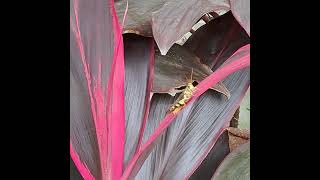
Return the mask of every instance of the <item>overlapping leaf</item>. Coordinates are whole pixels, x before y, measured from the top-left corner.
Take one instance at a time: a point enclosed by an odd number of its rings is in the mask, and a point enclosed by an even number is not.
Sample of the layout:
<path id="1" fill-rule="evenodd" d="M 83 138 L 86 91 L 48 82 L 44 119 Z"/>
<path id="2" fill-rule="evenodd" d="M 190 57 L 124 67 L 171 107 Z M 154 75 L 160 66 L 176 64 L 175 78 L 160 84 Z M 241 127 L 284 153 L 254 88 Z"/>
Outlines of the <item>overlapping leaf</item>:
<path id="1" fill-rule="evenodd" d="M 250 44 L 241 48 L 227 60 L 223 68 L 220 68 L 198 84 L 196 90 L 191 98 L 182 109 L 183 109 L 193 102 L 212 86 L 218 82 L 222 80 L 231 74 L 249 66 L 250 64 L 250 51 L 245 51 L 250 49 Z M 130 161 L 121 179 L 133 178 L 141 167 L 144 161 L 148 156 L 154 146 L 158 143 L 161 136 L 168 127 L 173 121 L 177 114 L 169 113 L 165 117 L 159 124 L 155 131 L 151 134 L 148 140 L 139 149 Z M 230 120 L 234 112 L 226 114 L 231 117 L 225 118 Z M 237 102 L 232 104 L 238 106 L 240 102 Z M 247 83 L 249 85 L 249 79 Z M 206 151 L 209 152 L 209 150 Z"/>
<path id="2" fill-rule="evenodd" d="M 84 179 L 119 179 L 122 172 L 124 137 L 124 64 L 122 38 L 121 33 L 113 7 L 113 1 L 109 0 L 94 0 L 90 1 L 82 0 L 70 0 L 70 110 L 70 150 L 71 156 L 76 166 Z"/>
<path id="3" fill-rule="evenodd" d="M 72 62 L 71 64 L 70 77 L 70 140 L 73 145 L 75 151 L 81 159 L 77 159 L 84 164 L 83 167 L 87 166 L 88 170 L 92 175 L 98 179 L 101 177 L 101 169 L 99 155 L 97 140 L 96 136 L 96 132 L 92 115 L 90 105 L 90 101 L 87 89 L 81 82 L 86 82 L 80 79 L 82 73 L 77 73 L 77 75 L 73 75 L 74 70 Z M 79 171 L 86 171 L 80 169 L 78 164 Z M 77 157 L 71 154 L 73 158 Z M 75 80 L 77 76 L 78 80 Z"/>
<path id="4" fill-rule="evenodd" d="M 125 34 L 124 37 L 125 63 L 125 96 L 126 130 L 125 153 L 124 164 L 126 164 L 136 150 L 140 135 L 140 133 L 143 129 L 143 122 L 146 117 L 146 113 L 148 113 L 150 94 L 152 82 L 154 61 L 154 42 L 152 38 L 148 38 L 131 34 Z"/>
<path id="5" fill-rule="evenodd" d="M 215 76 L 211 75 L 199 83 L 198 90 L 188 106 L 180 113 L 174 122 L 170 125 L 175 115 L 169 113 L 161 123 L 160 121 L 165 115 L 167 108 L 173 101 L 173 97 L 165 95 L 156 95 L 151 102 L 167 107 L 150 111 L 152 117 L 148 118 L 149 98 L 152 81 L 152 59 L 153 48 L 150 40 L 133 40 L 126 44 L 126 70 L 126 98 L 124 94 L 124 64 L 123 49 L 121 33 L 113 7 L 113 1 L 105 0 L 86 1 L 82 0 L 71 0 L 70 19 L 70 47 L 71 51 L 70 62 L 70 98 L 71 104 L 70 125 L 70 146 L 71 156 L 81 175 L 86 179 L 121 179 L 123 164 L 129 164 L 122 178 L 133 177 L 143 164 L 149 163 L 144 161 L 152 150 L 150 158 L 155 157 L 155 161 L 150 162 L 151 171 L 144 177 L 180 179 L 189 177 L 192 173 L 196 169 L 213 146 L 228 120 L 230 114 L 238 104 L 242 96 L 241 92 L 248 86 L 249 78 L 249 68 L 242 70 L 228 77 L 225 82 L 232 81 L 227 87 L 232 89 L 230 101 L 214 91 L 203 92 L 230 74 L 249 65 L 248 47 L 240 50 L 238 54 L 232 56 L 224 69 L 219 69 Z M 192 22 L 199 19 L 204 13 L 219 9 L 228 9 L 228 2 L 220 1 L 214 3 L 193 0 L 183 4 L 175 0 L 167 2 L 177 8 L 178 12 L 167 12 L 169 8 L 163 9 L 165 5 L 153 14 L 154 31 L 161 29 L 159 23 L 166 17 L 173 16 L 165 22 L 164 27 L 177 27 L 177 21 L 181 26 L 177 33 L 168 32 L 168 38 L 164 37 L 165 29 L 159 30 L 156 38 L 163 54 L 174 42 L 173 40 L 191 29 Z M 145 143 L 141 148 L 139 143 L 142 139 L 141 133 L 148 117 L 144 138 Z M 197 11 L 186 11 L 189 6 L 199 7 Z M 162 102 L 158 101 L 161 96 L 166 96 Z M 134 43 L 137 47 L 129 47 Z M 126 126 L 126 143 L 125 141 L 125 128 Z M 137 127 L 135 133 L 132 127 Z M 191 147 L 192 142 L 197 147 Z M 215 8 L 208 10 L 211 5 Z M 136 150 L 136 154 L 132 158 L 132 155 Z M 136 78 L 140 81 L 135 83 Z M 127 162 L 131 156 L 131 161 Z M 139 172 L 144 173 L 143 169 Z M 238 86 L 237 90 L 233 89 Z M 200 98 L 195 100 L 202 94 Z"/>
<path id="6" fill-rule="evenodd" d="M 133 33 L 149 37 L 153 36 L 152 33 L 151 22 L 152 12 L 156 11 L 157 10 L 163 6 L 167 0 L 131 0 L 133 1 L 128 1 L 128 11 L 123 29 L 123 33 Z M 126 5 L 127 1 L 125 0 L 119 0 L 115 1 L 115 6 L 117 14 L 119 18 L 119 21 L 122 21 L 124 13 L 126 9 Z"/>
<path id="7" fill-rule="evenodd" d="M 202 26 L 194 33 L 183 46 L 191 50 L 200 58 L 202 62 L 206 64 L 215 70 L 228 58 L 237 50 L 241 47 L 245 45 L 250 43 L 250 39 L 244 30 L 239 24 L 233 16 L 231 12 L 229 12 L 208 22 L 206 25 Z"/>
<path id="8" fill-rule="evenodd" d="M 250 0 L 230 0 L 231 6 L 231 10 L 233 14 L 237 20 L 246 31 L 250 37 Z"/>
<path id="9" fill-rule="evenodd" d="M 230 153 L 229 144 L 228 132 L 224 130 L 224 133 L 222 133 L 214 146 L 210 151 L 199 167 L 197 169 L 192 175 L 189 179 L 190 180 L 210 180 L 213 175 L 215 171 L 226 156 Z"/>
<path id="10" fill-rule="evenodd" d="M 158 49 L 156 49 L 155 54 L 155 71 L 152 91 L 158 93 L 176 93 L 182 91 L 181 87 L 185 86 L 191 81 L 189 80 L 200 82 L 208 76 L 214 72 L 206 65 L 201 63 L 199 58 L 187 49 L 177 44 L 174 44 L 166 55 L 161 55 Z M 223 94 L 229 98 L 230 94 L 227 88 L 221 82 L 210 88 Z"/>
<path id="11" fill-rule="evenodd" d="M 192 180 L 199 180 L 197 179 L 206 180 L 210 180 L 221 163 L 229 153 L 233 151 L 236 148 L 248 142 L 249 140 L 249 133 L 248 131 L 235 128 L 228 127 L 224 132 L 219 138 L 217 142 L 206 157 L 201 164 L 189 179 Z"/>
<path id="12" fill-rule="evenodd" d="M 228 77 L 224 82 L 231 92 L 230 100 L 228 100 L 219 94 L 209 91 L 202 95 L 198 100 L 181 112 L 169 127 L 159 141 L 159 143 L 144 164 L 136 179 L 141 179 L 144 177 L 148 179 L 182 179 L 191 175 L 190 172 L 192 172 L 195 168 L 204 158 L 209 149 L 211 148 L 225 126 L 231 118 L 230 115 L 235 111 L 249 84 L 249 68 L 235 73 Z M 169 96 L 167 95 L 154 95 L 152 100 L 149 119 L 147 123 L 148 132 L 144 135 L 146 140 L 154 128 L 158 126 L 160 120 L 165 116 L 165 112 L 170 104 L 173 102 L 173 98 L 160 96 Z"/>
<path id="13" fill-rule="evenodd" d="M 241 180 L 246 180 L 250 179 L 250 142 L 249 142 L 240 146 L 229 154 L 221 164 L 212 178 L 212 180 L 232 180 L 236 179 Z"/>
<path id="14" fill-rule="evenodd" d="M 161 54 L 165 55 L 173 44 L 178 40 L 186 33 L 190 31 L 192 27 L 204 14 L 215 11 L 220 10 L 230 10 L 230 5 L 228 0 L 190 0 L 186 1 L 176 0 L 171 0 L 166 3 L 157 11 L 153 12 L 152 17 L 152 27 L 153 35 L 161 52 Z"/>

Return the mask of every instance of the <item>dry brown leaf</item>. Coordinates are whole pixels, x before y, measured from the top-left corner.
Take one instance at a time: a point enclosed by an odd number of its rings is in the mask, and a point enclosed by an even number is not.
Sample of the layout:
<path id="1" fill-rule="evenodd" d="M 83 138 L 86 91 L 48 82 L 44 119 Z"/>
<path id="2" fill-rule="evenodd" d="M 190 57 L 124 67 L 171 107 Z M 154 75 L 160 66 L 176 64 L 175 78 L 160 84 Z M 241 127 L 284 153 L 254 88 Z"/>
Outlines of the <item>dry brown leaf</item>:
<path id="1" fill-rule="evenodd" d="M 242 129 L 230 127 L 228 127 L 227 130 L 228 130 L 229 138 L 229 143 L 230 151 L 233 151 L 235 149 L 239 146 L 249 141 L 250 137 L 250 131 L 246 129 Z"/>

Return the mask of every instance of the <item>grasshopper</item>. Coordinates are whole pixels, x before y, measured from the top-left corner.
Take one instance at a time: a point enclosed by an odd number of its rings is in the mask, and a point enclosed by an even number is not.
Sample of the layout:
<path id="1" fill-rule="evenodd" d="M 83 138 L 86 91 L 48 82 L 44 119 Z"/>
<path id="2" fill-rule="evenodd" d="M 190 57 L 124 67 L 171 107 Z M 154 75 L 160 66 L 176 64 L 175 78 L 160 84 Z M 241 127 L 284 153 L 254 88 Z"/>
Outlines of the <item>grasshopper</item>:
<path id="1" fill-rule="evenodd" d="M 170 106 L 169 111 L 174 113 L 175 114 L 180 111 L 183 106 L 188 102 L 193 95 L 193 94 L 196 89 L 196 87 L 192 85 L 193 80 L 192 82 L 193 67 L 192 69 L 191 76 L 190 80 L 187 85 L 186 87 L 173 104 L 173 105 Z"/>

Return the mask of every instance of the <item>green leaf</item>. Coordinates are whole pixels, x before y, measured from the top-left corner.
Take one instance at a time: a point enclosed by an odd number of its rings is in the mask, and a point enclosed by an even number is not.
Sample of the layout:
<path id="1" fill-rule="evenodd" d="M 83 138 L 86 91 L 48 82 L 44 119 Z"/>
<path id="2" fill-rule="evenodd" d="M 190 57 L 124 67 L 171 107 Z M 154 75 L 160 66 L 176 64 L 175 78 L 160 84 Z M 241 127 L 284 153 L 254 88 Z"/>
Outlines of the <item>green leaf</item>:
<path id="1" fill-rule="evenodd" d="M 215 173 L 215 174 L 212 179 L 213 180 L 249 180 L 250 178 L 250 142 L 249 142 L 240 146 L 229 154 L 221 164 L 220 166 Z"/>

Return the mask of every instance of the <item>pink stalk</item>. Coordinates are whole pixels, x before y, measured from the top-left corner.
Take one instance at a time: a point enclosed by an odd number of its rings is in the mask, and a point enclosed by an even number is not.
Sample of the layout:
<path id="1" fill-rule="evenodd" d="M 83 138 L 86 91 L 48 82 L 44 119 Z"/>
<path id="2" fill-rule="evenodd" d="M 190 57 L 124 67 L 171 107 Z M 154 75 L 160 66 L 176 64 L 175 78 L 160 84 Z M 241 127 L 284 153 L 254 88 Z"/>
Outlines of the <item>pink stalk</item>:
<path id="1" fill-rule="evenodd" d="M 149 138 L 141 147 L 135 154 L 129 162 L 121 179 L 125 180 L 130 177 L 134 177 L 141 167 L 145 158 L 147 158 L 147 153 L 151 151 L 152 147 L 156 144 L 154 143 L 171 123 L 177 115 L 173 113 L 169 113 L 160 123 L 158 127 L 155 131 Z M 249 53 L 240 58 L 228 64 L 214 72 L 209 76 L 197 85 L 197 89 L 193 96 L 187 104 L 182 108 L 185 108 L 189 104 L 194 101 L 207 90 L 211 87 L 231 74 L 237 71 L 246 67 L 250 66 L 250 55 Z M 250 44 L 239 49 L 234 55 L 236 54 L 244 48 L 250 48 Z M 233 56 L 229 57 L 232 58 Z"/>
<path id="2" fill-rule="evenodd" d="M 108 125 L 105 129 L 106 132 L 109 131 L 108 135 L 108 139 L 106 143 L 109 145 L 107 153 L 107 167 L 106 172 L 107 174 L 106 179 L 119 180 L 122 174 L 124 154 L 125 135 L 124 96 L 124 76 L 125 72 L 124 63 L 124 58 L 122 32 L 121 28 L 119 25 L 118 20 L 114 6 L 114 2 L 115 1 L 111 0 L 111 6 L 113 22 L 114 32 L 114 54 L 110 77 L 109 76 L 107 92 L 106 119 Z"/>

